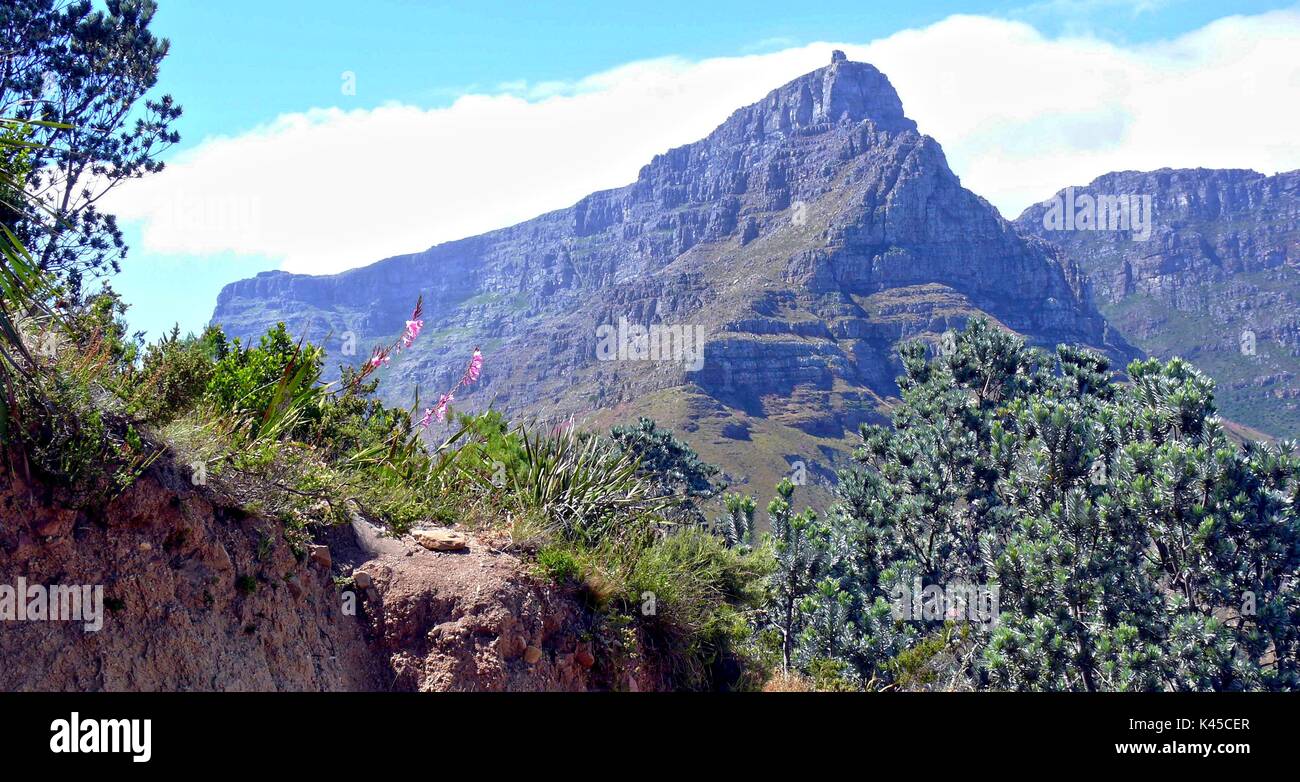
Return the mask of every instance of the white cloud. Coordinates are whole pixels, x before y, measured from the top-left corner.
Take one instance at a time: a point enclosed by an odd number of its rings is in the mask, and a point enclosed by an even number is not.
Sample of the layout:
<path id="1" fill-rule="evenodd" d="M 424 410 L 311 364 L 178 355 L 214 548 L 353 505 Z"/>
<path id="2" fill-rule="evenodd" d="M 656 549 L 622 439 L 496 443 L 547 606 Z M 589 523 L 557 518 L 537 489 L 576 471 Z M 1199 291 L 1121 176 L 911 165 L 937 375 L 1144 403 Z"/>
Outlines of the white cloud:
<path id="1" fill-rule="evenodd" d="M 962 15 L 866 44 L 820 43 L 768 53 L 696 61 L 668 58 L 631 63 L 572 83 L 503 84 L 508 93 L 465 95 L 443 109 L 393 105 L 370 110 L 325 109 L 287 115 L 245 134 L 206 141 L 172 162 L 162 174 L 125 186 L 107 205 L 125 219 L 143 221 L 143 243 L 152 252 L 195 254 L 229 251 L 282 258 L 286 270 L 329 273 L 514 223 L 572 203 L 590 191 L 627 184 L 654 154 L 704 136 L 732 112 L 799 74 L 828 63 L 832 47 L 880 67 L 897 87 L 909 116 L 941 143 L 965 185 L 995 203 L 1008 218 L 1067 184 L 1082 184 L 1107 171 L 1165 167 L 1241 167 L 1270 172 L 1300 168 L 1300 146 L 1295 141 L 1300 104 L 1300 12 L 1293 10 L 1248 17 L 1227 17 L 1171 41 L 1127 47 L 1087 37 L 1048 38 L 1021 22 Z"/>

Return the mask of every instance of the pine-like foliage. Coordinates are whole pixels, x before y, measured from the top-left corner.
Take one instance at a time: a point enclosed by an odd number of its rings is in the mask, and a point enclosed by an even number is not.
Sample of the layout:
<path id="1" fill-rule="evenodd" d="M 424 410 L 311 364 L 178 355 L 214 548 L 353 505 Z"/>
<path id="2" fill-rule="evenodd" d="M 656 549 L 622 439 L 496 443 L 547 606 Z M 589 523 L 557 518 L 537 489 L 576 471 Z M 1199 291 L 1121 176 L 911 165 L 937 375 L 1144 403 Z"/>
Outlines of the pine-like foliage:
<path id="1" fill-rule="evenodd" d="M 806 626 L 810 613 L 807 599 L 816 587 L 818 575 L 825 567 L 828 532 L 811 509 L 795 514 L 792 504 L 794 484 L 787 477 L 776 486 L 777 494 L 769 504 L 770 540 L 776 564 L 775 571 L 771 577 L 772 609 L 769 614 L 769 623 L 780 633 L 783 670 L 789 670 L 798 638 Z"/>
<path id="2" fill-rule="evenodd" d="M 128 248 L 114 215 L 102 211 L 104 196 L 121 184 L 163 170 L 162 155 L 180 139 L 174 126 L 182 111 L 170 95 L 146 97 L 157 83 L 160 65 L 170 46 L 150 30 L 158 4 L 152 0 L 111 0 L 105 3 L 59 0 L 7 0 L 0 7 L 0 115 L 21 122 L 28 131 L 30 162 L 20 183 L 34 202 L 28 210 L 7 210 L 0 205 L 0 218 L 26 246 L 41 270 L 58 278 L 66 294 L 80 298 L 84 280 L 115 274 Z"/>
<path id="3" fill-rule="evenodd" d="M 668 430 L 659 428 L 655 421 L 642 416 L 635 425 L 612 427 L 610 437 L 620 450 L 636 460 L 639 474 L 651 483 L 655 496 L 675 499 L 675 513 L 680 519 L 704 524 L 705 518 L 696 507 L 696 501 L 714 496 L 722 487 L 713 481 L 720 472 L 718 467 L 701 460 L 696 451 Z"/>
<path id="4" fill-rule="evenodd" d="M 1212 382 L 1182 360 L 1133 362 L 1123 383 L 1112 377 L 1106 357 L 1064 345 L 1052 357 L 977 319 L 947 355 L 929 361 L 920 343 L 903 347 L 902 397 L 890 427 L 864 426 L 856 456 L 862 467 L 841 475 L 839 505 L 820 534 L 800 537 L 789 513 L 773 513 L 773 532 L 780 569 L 775 612 L 792 603 L 796 609 L 783 628 L 798 638 L 788 657 L 807 667 L 824 660 L 841 662 L 863 681 L 1022 690 L 1185 690 L 1296 689 L 1300 618 L 1300 463 L 1293 443 L 1238 445 L 1229 439 L 1215 413 Z M 998 591 L 997 622 L 970 623 L 897 617 L 899 595 L 911 595 L 917 585 L 974 585 Z"/>
<path id="5" fill-rule="evenodd" d="M 753 497 L 734 493 L 728 493 L 722 498 L 726 513 L 715 524 L 716 529 L 730 547 L 745 551 L 751 550 L 754 542 L 754 517 L 757 505 Z"/>

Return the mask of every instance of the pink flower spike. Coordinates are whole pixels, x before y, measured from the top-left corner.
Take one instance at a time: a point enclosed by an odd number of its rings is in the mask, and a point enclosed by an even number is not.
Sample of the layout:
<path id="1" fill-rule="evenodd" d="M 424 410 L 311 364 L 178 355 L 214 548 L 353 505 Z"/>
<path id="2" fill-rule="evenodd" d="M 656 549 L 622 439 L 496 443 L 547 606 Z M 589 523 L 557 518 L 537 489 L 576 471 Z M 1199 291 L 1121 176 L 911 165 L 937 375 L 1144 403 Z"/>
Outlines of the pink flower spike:
<path id="1" fill-rule="evenodd" d="M 424 323 L 423 319 L 406 320 L 405 330 L 401 340 L 403 348 L 410 348 L 422 330 Z"/>
<path id="2" fill-rule="evenodd" d="M 454 401 L 454 395 L 449 393 L 441 396 L 436 407 L 434 409 L 434 416 L 438 422 L 442 422 L 445 420 L 447 408 L 450 403 Z"/>
<path id="3" fill-rule="evenodd" d="M 418 425 L 423 429 L 427 429 L 430 425 L 435 412 L 434 408 L 430 407 L 425 410 L 422 418 Z"/>
<path id="4" fill-rule="evenodd" d="M 476 348 L 473 353 L 470 363 L 467 369 L 466 376 L 469 382 L 476 382 L 480 376 L 483 360 L 480 350 Z"/>

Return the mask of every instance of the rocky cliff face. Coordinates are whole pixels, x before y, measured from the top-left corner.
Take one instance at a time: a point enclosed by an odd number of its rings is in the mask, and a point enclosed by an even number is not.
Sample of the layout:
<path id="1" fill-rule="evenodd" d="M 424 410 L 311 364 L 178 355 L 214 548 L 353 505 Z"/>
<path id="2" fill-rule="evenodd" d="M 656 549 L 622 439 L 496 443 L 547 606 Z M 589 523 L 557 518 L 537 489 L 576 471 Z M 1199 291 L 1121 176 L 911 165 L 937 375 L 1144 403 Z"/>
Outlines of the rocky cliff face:
<path id="1" fill-rule="evenodd" d="M 829 65 L 774 90 L 760 102 L 739 110 L 705 139 L 658 155 L 627 187 L 592 194 L 575 205 L 515 226 L 328 277 L 269 273 L 225 287 L 212 319 L 234 335 L 257 335 L 278 320 L 328 346 L 331 362 L 363 360 L 371 343 L 398 335 L 417 293 L 425 297 L 427 336 L 388 369 L 382 387 L 390 399 L 408 402 L 417 386 L 426 398 L 452 383 L 475 344 L 487 357 L 482 383 L 465 403 L 537 416 L 578 414 L 597 424 L 645 413 L 690 432 L 702 455 L 764 486 L 796 461 L 828 469 L 859 422 L 877 417 L 883 401 L 896 392 L 896 346 L 901 339 L 930 338 L 980 312 L 1040 345 L 1074 341 L 1126 353 L 1127 345 L 1107 343 L 1103 319 L 1089 303 L 1078 271 L 1045 242 L 1020 236 L 986 201 L 962 187 L 935 140 L 917 131 L 884 73 L 836 54 Z M 637 327 L 679 327 L 704 337 L 703 355 L 637 352 Z M 627 338 L 611 356 L 606 325 Z M 357 337 L 356 356 L 341 352 L 350 336 Z M 657 348 L 662 330 L 647 341 Z"/>
<path id="2" fill-rule="evenodd" d="M 1125 230 L 1050 230 L 1043 221 L 1053 200 L 1027 209 L 1015 222 L 1020 231 L 1054 242 L 1085 270 L 1107 319 L 1132 343 L 1163 359 L 1177 354 L 1194 362 L 1217 380 L 1221 409 L 1232 418 L 1278 436 L 1300 436 L 1300 171 L 1268 176 L 1245 170 L 1162 170 L 1151 172 L 1120 172 L 1104 175 L 1086 186 L 1062 191 L 1052 200 L 1072 199 L 1076 210 L 1105 197 L 1149 198 L 1152 228 L 1144 241 Z"/>

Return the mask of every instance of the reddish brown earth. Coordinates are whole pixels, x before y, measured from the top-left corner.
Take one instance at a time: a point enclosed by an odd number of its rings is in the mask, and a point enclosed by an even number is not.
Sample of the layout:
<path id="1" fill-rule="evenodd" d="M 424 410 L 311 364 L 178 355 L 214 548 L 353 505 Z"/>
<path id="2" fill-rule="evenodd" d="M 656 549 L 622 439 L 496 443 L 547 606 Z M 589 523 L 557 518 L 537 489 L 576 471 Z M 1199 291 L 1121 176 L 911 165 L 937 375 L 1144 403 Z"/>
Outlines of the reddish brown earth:
<path id="1" fill-rule="evenodd" d="M 430 551 L 408 535 L 399 539 L 383 537 L 377 529 L 358 518 L 348 530 L 335 531 L 333 551 L 344 560 L 355 560 L 352 586 L 364 607 L 369 638 L 391 672 L 390 688 L 399 690 L 576 691 L 595 689 L 654 689 L 656 680 L 643 666 L 631 664 L 621 649 L 609 649 L 603 634 L 594 632 L 594 617 L 572 592 L 535 577 L 518 557 L 494 547 L 487 538 L 467 534 L 467 547 L 459 551 Z"/>
<path id="2" fill-rule="evenodd" d="M 103 584 L 105 604 L 103 629 L 87 633 L 80 622 L 0 621 L 0 690 L 130 691 L 261 690 L 565 690 L 654 688 L 654 679 L 615 650 L 592 641 L 594 616 L 572 592 L 536 578 L 518 558 L 470 535 L 464 551 L 435 553 L 409 538 L 386 538 L 364 521 L 324 531 L 314 556 L 296 556 L 280 533 L 278 523 L 224 503 L 204 487 L 196 487 L 164 459 L 103 508 L 71 509 L 65 494 L 13 473 L 0 462 L 0 584 Z"/>

